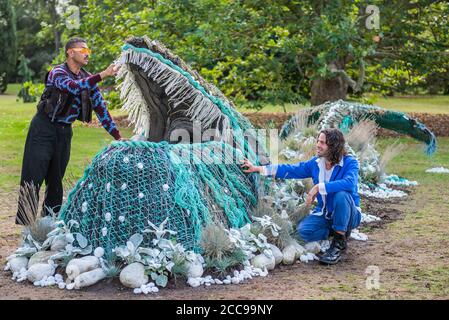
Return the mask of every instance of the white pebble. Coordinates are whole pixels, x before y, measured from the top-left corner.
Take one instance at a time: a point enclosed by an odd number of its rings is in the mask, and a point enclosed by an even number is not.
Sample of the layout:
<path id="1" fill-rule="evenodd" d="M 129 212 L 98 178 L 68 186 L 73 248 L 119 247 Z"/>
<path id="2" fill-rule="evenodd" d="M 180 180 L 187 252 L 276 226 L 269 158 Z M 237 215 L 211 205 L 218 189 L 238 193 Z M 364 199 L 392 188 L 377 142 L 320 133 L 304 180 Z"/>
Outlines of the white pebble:
<path id="1" fill-rule="evenodd" d="M 36 281 L 32 284 L 35 286 L 40 286 L 41 285 L 41 281 Z"/>
<path id="2" fill-rule="evenodd" d="M 215 279 L 215 283 L 220 285 L 224 283 L 221 281 L 222 280 L 217 279 Z"/>
<path id="3" fill-rule="evenodd" d="M 109 181 L 106 185 L 106 191 L 109 192 L 110 192 L 111 183 L 110 185 Z"/>
<path id="4" fill-rule="evenodd" d="M 223 283 L 227 285 L 231 283 L 231 280 L 227 279 L 226 279 L 222 281 L 224 282 Z"/>
<path id="5" fill-rule="evenodd" d="M 142 293 L 142 289 L 140 288 L 136 288 L 133 290 L 134 294 L 141 294 Z"/>
<path id="6" fill-rule="evenodd" d="M 94 251 L 94 255 L 95 257 L 100 258 L 104 255 L 105 252 L 103 248 L 101 247 L 97 247 Z"/>
<path id="7" fill-rule="evenodd" d="M 237 277 L 233 277 L 231 280 L 232 283 L 235 284 L 239 284 L 240 282 L 240 281 Z"/>
<path id="8" fill-rule="evenodd" d="M 146 285 L 149 287 L 155 287 L 155 286 L 154 282 L 150 282 Z"/>
<path id="9" fill-rule="evenodd" d="M 59 290 L 60 289 L 65 289 L 66 285 L 64 282 L 62 282 L 58 283 Z"/>
<path id="10" fill-rule="evenodd" d="M 105 219 L 108 223 L 111 219 L 111 217 L 112 217 L 110 212 L 106 212 L 105 215 Z"/>
<path id="11" fill-rule="evenodd" d="M 89 183 L 88 188 L 88 189 L 92 189 L 93 188 L 93 184 L 91 183 Z"/>
<path id="12" fill-rule="evenodd" d="M 81 209 L 82 213 L 88 212 L 87 211 L 88 204 L 86 201 L 82 203 L 82 207 Z"/>
<path id="13" fill-rule="evenodd" d="M 153 293 L 158 293 L 159 292 L 159 288 L 155 287 L 152 287 L 151 290 Z"/>
<path id="14" fill-rule="evenodd" d="M 142 165 L 144 164 L 139 162 L 137 165 L 138 169 L 142 170 L 144 166 Z"/>
<path id="15" fill-rule="evenodd" d="M 168 184 L 164 184 L 163 186 L 163 190 L 166 191 L 168 191 L 169 187 L 169 185 Z"/>
<path id="16" fill-rule="evenodd" d="M 127 187 L 127 183 L 123 183 L 121 187 L 121 190 L 125 190 Z"/>
<path id="17" fill-rule="evenodd" d="M 103 227 L 102 230 L 102 235 L 105 236 L 106 236 L 108 231 L 106 227 Z"/>
<path id="18" fill-rule="evenodd" d="M 139 198 L 143 198 L 144 196 L 144 195 L 141 191 L 138 195 Z"/>
<path id="19" fill-rule="evenodd" d="M 125 221 L 125 217 L 123 216 L 119 216 L 119 218 L 118 218 L 121 223 L 123 223 Z"/>
<path id="20" fill-rule="evenodd" d="M 125 163 L 129 163 L 129 159 L 126 155 L 123 159 L 124 164 Z"/>

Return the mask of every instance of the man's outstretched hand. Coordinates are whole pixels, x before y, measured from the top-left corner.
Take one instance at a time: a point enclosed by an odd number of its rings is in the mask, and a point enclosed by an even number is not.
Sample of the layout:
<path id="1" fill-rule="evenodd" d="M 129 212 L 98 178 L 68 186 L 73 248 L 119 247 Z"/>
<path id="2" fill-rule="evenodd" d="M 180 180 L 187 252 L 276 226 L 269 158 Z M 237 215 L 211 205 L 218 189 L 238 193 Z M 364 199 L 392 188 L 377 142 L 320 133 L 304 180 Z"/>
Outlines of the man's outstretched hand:
<path id="1" fill-rule="evenodd" d="M 311 189 L 307 195 L 306 201 L 306 205 L 307 207 L 311 206 L 311 205 L 314 201 L 319 191 L 318 186 L 318 184 Z"/>
<path id="2" fill-rule="evenodd" d="M 120 68 L 120 65 L 110 64 L 106 69 L 101 72 L 100 71 L 100 75 L 102 79 L 103 80 L 108 77 L 110 77 L 115 76 L 118 72 Z"/>
<path id="3" fill-rule="evenodd" d="M 260 166 L 254 166 L 249 160 L 245 158 L 243 161 L 243 163 L 241 165 L 242 168 L 246 167 L 247 168 L 242 171 L 245 173 L 251 173 L 255 172 L 260 173 L 262 172 L 262 167 Z"/>

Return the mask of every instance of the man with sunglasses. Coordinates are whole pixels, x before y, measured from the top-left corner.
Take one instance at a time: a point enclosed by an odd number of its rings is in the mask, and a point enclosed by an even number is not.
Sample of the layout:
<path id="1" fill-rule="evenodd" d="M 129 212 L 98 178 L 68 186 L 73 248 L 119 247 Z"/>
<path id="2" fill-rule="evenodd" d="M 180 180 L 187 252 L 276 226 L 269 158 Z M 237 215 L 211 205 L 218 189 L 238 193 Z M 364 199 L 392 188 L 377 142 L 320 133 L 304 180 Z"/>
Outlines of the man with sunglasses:
<path id="1" fill-rule="evenodd" d="M 41 185 L 45 180 L 46 188 L 43 210 L 45 215 L 59 212 L 63 196 L 63 188 L 62 181 L 70 155 L 72 132 L 71 124 L 77 119 L 84 122 L 91 122 L 92 110 L 94 111 L 101 124 L 115 140 L 123 140 L 107 108 L 97 84 L 104 79 L 115 75 L 119 69 L 113 64 L 101 72 L 93 75 L 82 69 L 88 64 L 91 51 L 88 47 L 85 40 L 81 38 L 72 38 L 65 45 L 66 63 L 55 66 L 45 77 L 45 89 L 38 104 L 36 114 L 31 121 L 25 145 L 21 176 L 21 187 L 29 186 L 27 192 L 34 192 L 37 198 Z M 26 213 L 26 201 L 22 191 L 19 196 L 16 224 L 29 225 L 30 221 Z"/>

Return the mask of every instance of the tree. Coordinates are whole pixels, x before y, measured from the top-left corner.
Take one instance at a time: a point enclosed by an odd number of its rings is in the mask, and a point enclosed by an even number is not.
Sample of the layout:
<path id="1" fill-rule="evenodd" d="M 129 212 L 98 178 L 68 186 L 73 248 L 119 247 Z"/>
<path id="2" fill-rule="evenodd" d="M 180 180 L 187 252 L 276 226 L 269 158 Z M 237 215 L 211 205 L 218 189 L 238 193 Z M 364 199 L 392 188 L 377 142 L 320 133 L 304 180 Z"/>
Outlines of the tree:
<path id="1" fill-rule="evenodd" d="M 0 0 L 0 43 L 2 44 L 0 47 L 0 95 L 6 91 L 7 85 L 12 75 L 15 71 L 16 65 L 17 45 L 16 32 L 16 23 L 14 10 L 10 0 Z"/>
<path id="2" fill-rule="evenodd" d="M 74 35 L 86 37 L 93 50 L 91 69 L 98 71 L 118 57 L 121 46 L 128 36 L 145 34 L 162 42 L 198 70 L 206 79 L 215 83 L 224 93 L 239 103 L 251 102 L 278 103 L 309 100 L 314 104 L 347 98 L 348 94 L 359 95 L 369 90 L 383 93 L 402 92 L 427 86 L 426 79 L 435 74 L 440 78 L 448 75 L 449 56 L 447 51 L 449 47 L 448 5 L 445 1 L 427 0 L 398 0 L 393 2 L 384 0 L 278 0 L 274 1 L 256 0 L 195 0 L 142 0 L 127 4 L 110 0 L 89 0 L 85 5 L 81 5 L 81 28 L 77 30 L 65 30 L 62 35 L 63 41 Z M 378 12 L 380 19 L 379 28 L 371 28 L 370 22 L 375 21 Z M 60 60 L 64 56 L 60 50 Z"/>

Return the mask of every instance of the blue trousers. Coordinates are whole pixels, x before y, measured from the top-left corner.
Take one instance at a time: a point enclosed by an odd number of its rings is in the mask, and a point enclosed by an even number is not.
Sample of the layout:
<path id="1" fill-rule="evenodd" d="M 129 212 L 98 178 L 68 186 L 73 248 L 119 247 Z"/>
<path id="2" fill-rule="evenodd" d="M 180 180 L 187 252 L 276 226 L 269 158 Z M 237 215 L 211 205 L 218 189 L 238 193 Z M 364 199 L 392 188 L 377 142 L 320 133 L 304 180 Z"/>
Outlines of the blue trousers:
<path id="1" fill-rule="evenodd" d="M 309 242 L 323 240 L 327 240 L 329 237 L 330 230 L 346 232 L 359 226 L 361 219 L 361 215 L 354 203 L 353 199 L 349 193 L 345 191 L 341 191 L 334 194 L 333 201 L 334 201 L 333 205 L 334 211 L 330 214 L 323 214 L 319 216 L 311 214 L 304 218 L 298 225 L 297 230 L 300 236 L 305 242 Z"/>

